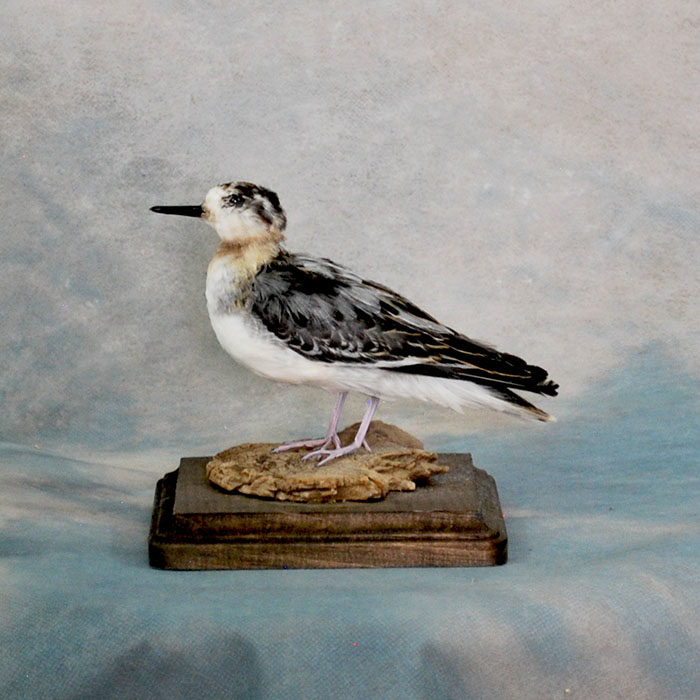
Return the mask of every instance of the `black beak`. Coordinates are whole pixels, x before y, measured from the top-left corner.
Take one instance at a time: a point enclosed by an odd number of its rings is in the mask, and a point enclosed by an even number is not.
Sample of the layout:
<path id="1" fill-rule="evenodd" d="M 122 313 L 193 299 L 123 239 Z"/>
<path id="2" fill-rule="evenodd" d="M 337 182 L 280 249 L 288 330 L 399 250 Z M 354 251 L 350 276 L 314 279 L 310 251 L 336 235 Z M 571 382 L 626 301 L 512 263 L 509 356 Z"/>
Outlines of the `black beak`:
<path id="1" fill-rule="evenodd" d="M 203 210 L 201 205 L 186 205 L 184 206 L 154 206 L 149 209 L 152 211 L 158 213 L 164 214 L 185 216 L 198 218 L 202 216 Z"/>

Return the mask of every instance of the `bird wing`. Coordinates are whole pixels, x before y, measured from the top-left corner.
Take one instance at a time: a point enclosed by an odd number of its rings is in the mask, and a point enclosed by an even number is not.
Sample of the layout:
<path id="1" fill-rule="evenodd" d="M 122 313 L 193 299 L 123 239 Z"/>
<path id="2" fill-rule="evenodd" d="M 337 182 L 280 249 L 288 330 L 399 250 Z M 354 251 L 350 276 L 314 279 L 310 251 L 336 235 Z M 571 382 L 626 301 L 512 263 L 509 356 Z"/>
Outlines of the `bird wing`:
<path id="1" fill-rule="evenodd" d="M 331 261 L 284 251 L 260 269 L 252 284 L 250 310 L 267 328 L 296 352 L 314 361 L 366 364 L 392 371 L 455 379 L 462 379 L 501 388 L 518 388 L 539 393 L 556 394 L 556 385 L 547 379 L 547 372 L 520 359 L 468 338 L 445 326 L 406 299 L 380 284 L 360 278 L 349 270 Z"/>

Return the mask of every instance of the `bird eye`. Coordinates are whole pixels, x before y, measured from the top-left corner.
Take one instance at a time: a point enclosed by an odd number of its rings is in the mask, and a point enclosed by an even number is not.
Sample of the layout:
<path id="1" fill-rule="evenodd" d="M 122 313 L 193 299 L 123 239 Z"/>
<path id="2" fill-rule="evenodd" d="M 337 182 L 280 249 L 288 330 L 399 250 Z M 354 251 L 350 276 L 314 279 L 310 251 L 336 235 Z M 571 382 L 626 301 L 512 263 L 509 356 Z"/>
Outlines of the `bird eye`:
<path id="1" fill-rule="evenodd" d="M 223 199 L 224 203 L 228 206 L 235 207 L 239 207 L 243 204 L 244 198 L 238 193 L 234 193 L 227 197 Z"/>

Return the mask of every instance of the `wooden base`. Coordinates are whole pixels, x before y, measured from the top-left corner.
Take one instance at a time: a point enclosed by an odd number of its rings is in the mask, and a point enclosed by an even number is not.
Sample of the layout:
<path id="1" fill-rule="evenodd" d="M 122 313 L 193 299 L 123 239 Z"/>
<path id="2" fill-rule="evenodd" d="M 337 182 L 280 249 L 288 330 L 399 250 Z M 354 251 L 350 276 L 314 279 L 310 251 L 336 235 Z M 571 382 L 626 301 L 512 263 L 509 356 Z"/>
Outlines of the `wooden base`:
<path id="1" fill-rule="evenodd" d="M 152 567 L 181 570 L 295 568 L 446 566 L 484 566 L 505 564 L 507 556 L 507 536 L 494 479 L 484 471 L 474 468 L 470 454 L 440 455 L 440 461 L 450 466 L 450 472 L 433 479 L 413 492 L 392 492 L 382 501 L 321 504 L 286 503 L 227 493 L 210 484 L 205 474 L 206 457 L 182 458 L 179 469 L 166 475 L 157 483 L 149 543 L 149 560 Z"/>

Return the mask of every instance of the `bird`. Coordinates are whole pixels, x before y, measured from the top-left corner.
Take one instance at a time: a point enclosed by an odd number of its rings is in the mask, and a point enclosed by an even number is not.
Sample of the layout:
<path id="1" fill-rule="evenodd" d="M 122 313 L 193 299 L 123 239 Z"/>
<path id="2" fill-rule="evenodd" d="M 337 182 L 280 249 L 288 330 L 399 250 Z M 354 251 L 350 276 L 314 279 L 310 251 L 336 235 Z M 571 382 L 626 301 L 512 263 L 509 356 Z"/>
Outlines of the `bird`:
<path id="1" fill-rule="evenodd" d="M 307 449 L 304 459 L 316 459 L 319 466 L 362 449 L 372 450 L 365 437 L 381 399 L 412 398 L 439 404 L 461 412 L 464 407 L 488 408 L 542 421 L 555 419 L 513 391 L 518 390 L 556 397 L 558 386 L 544 369 L 468 337 L 443 324 L 404 297 L 381 284 L 364 278 L 331 259 L 288 251 L 284 244 L 287 218 L 276 192 L 250 182 L 238 181 L 212 186 L 200 205 L 150 207 L 156 213 L 199 218 L 213 227 L 221 240 L 207 270 L 205 296 L 210 321 L 220 345 L 233 358 L 258 375 L 281 383 L 317 386 L 338 395 L 325 436 L 284 443 L 273 451 Z M 367 395 L 367 407 L 352 442 L 342 446 L 337 427 L 349 391 Z"/>

